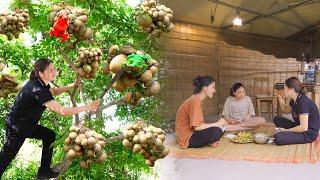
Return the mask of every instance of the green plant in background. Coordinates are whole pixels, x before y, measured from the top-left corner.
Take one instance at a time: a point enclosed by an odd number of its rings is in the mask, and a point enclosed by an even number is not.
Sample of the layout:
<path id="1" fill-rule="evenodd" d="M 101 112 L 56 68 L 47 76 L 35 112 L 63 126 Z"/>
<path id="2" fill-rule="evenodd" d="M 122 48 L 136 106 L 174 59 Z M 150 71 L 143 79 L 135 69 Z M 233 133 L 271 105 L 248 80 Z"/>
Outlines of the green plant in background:
<path id="1" fill-rule="evenodd" d="M 61 1 L 55 0 L 44 0 L 40 1 L 22 0 L 13 0 L 11 9 L 20 8 L 29 10 L 30 17 L 29 28 L 28 32 L 31 36 L 33 44 L 26 45 L 21 39 L 8 42 L 4 36 L 0 36 L 0 57 L 4 59 L 6 63 L 11 63 L 18 66 L 22 71 L 22 80 L 27 80 L 33 64 L 34 60 L 40 57 L 48 57 L 52 59 L 59 73 L 55 82 L 56 85 L 65 85 L 71 83 L 77 78 L 66 59 L 73 62 L 77 59 L 77 53 L 71 48 L 67 48 L 70 44 L 66 43 L 62 44 L 59 39 L 50 37 L 48 33 L 51 25 L 48 21 L 47 16 L 50 11 L 49 7 Z M 87 9 L 89 13 L 87 25 L 94 31 L 93 39 L 86 41 L 77 42 L 71 37 L 71 42 L 75 42 L 76 47 L 99 47 L 107 49 L 113 44 L 124 45 L 129 44 L 143 50 L 149 54 L 155 59 L 160 58 L 159 49 L 160 45 L 158 40 L 154 39 L 139 31 L 139 27 L 134 21 L 134 17 L 135 11 L 126 5 L 124 0 L 119 1 L 105 0 L 64 0 L 65 3 L 77 7 Z M 121 141 L 115 141 L 108 144 L 104 149 L 108 156 L 105 162 L 93 166 L 87 170 L 80 169 L 78 160 L 73 161 L 66 173 L 62 175 L 62 179 L 94 179 L 98 178 L 109 179 L 137 179 L 142 172 L 151 172 L 141 155 L 135 154 L 131 151 L 123 147 Z M 115 117 L 125 123 L 135 122 L 138 118 L 144 119 L 149 123 L 160 126 L 162 126 L 163 119 L 161 109 L 161 99 L 157 97 L 146 97 L 137 106 L 133 107 L 125 104 L 117 106 L 116 110 Z M 74 123 L 72 117 L 61 117 L 54 113 L 46 111 L 42 118 L 41 124 L 54 130 L 57 134 L 57 140 L 55 144 L 53 164 L 60 162 L 64 159 L 65 153 L 63 149 L 64 140 L 68 133 L 68 128 Z M 101 93 L 111 81 L 111 76 L 108 76 L 99 71 L 93 80 L 83 80 L 83 94 L 76 93 L 74 97 L 76 102 L 87 101 L 99 98 Z M 39 164 L 32 162 L 25 162 L 29 166 L 19 167 L 18 163 L 13 162 L 4 175 L 4 178 L 19 179 L 33 179 Z M 14 94 L 6 98 L 0 98 L 0 147 L 2 147 L 4 142 L 5 119 L 15 98 Z M 106 137 L 118 136 L 120 132 L 107 133 L 104 130 L 105 121 L 114 117 L 101 116 L 100 118 L 88 118 L 85 125 Z M 126 92 L 121 93 L 111 90 L 108 93 L 104 103 L 114 101 L 122 97 Z M 71 106 L 70 101 L 70 96 L 72 99 L 72 92 L 62 95 L 56 99 L 64 106 Z M 100 70 L 106 61 L 106 56 L 104 55 L 103 62 L 98 65 Z M 161 81 L 164 77 L 164 73 L 160 72 L 158 78 Z M 39 35 L 43 36 L 41 40 L 37 39 Z M 34 142 L 40 145 L 41 143 L 35 140 Z"/>

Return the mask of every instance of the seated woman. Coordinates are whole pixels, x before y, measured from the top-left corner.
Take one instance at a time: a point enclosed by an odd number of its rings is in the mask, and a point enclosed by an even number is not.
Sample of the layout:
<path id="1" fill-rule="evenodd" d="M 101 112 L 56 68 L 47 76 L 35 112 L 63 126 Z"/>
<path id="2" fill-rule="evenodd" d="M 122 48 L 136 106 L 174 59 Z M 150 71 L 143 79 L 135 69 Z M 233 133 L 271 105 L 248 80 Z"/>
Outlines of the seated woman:
<path id="1" fill-rule="evenodd" d="M 179 146 L 182 148 L 197 148 L 209 145 L 213 147 L 217 146 L 219 141 L 223 134 L 223 130 L 221 128 L 227 123 L 224 119 L 220 119 L 217 123 L 205 123 L 202 110 L 202 102 L 207 98 L 212 98 L 215 91 L 215 83 L 214 79 L 210 76 L 199 76 L 193 80 L 193 84 L 195 87 L 194 91 L 194 95 L 188 98 L 179 108 L 177 113 L 176 118 L 175 128 L 178 140 Z"/>
<path id="2" fill-rule="evenodd" d="M 308 143 L 315 141 L 319 134 L 320 122 L 319 111 L 317 107 L 313 101 L 306 96 L 303 92 L 301 83 L 298 78 L 292 77 L 285 80 L 284 96 L 290 98 L 290 105 L 292 108 L 292 114 L 294 121 L 291 121 L 285 118 L 281 117 L 275 117 L 274 122 L 277 128 L 281 131 L 275 134 L 275 143 L 278 145 L 299 144 L 303 144 Z M 279 103 L 283 105 L 284 101 L 283 96 L 278 96 Z"/>
<path id="3" fill-rule="evenodd" d="M 245 94 L 245 90 L 243 84 L 239 83 L 235 83 L 232 87 L 230 91 L 230 97 L 228 97 L 224 105 L 222 116 L 226 119 L 228 123 L 229 124 L 225 126 L 227 132 L 228 131 L 236 131 L 250 129 L 257 127 L 265 123 L 265 119 L 262 117 L 254 117 L 255 113 L 253 105 L 251 100 L 250 97 L 246 96 Z"/>

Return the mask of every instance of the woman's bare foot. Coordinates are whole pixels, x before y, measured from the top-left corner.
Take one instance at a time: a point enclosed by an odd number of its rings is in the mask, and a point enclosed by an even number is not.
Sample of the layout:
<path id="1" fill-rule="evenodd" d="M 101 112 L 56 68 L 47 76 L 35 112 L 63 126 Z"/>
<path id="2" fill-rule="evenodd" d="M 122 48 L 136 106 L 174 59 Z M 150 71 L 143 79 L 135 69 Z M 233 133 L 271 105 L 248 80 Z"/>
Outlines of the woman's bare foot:
<path id="1" fill-rule="evenodd" d="M 218 146 L 220 142 L 221 141 L 217 141 L 213 143 L 210 145 L 210 146 L 214 148 L 218 147 Z"/>

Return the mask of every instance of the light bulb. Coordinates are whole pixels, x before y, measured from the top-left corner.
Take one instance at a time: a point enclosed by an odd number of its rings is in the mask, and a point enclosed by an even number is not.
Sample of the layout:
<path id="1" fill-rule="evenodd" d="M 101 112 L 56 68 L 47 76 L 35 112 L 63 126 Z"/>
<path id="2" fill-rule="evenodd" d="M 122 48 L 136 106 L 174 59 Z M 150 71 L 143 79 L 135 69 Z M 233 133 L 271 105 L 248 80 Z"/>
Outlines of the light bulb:
<path id="1" fill-rule="evenodd" d="M 242 26 L 242 19 L 238 16 L 234 18 L 233 21 L 233 25 L 236 26 Z"/>

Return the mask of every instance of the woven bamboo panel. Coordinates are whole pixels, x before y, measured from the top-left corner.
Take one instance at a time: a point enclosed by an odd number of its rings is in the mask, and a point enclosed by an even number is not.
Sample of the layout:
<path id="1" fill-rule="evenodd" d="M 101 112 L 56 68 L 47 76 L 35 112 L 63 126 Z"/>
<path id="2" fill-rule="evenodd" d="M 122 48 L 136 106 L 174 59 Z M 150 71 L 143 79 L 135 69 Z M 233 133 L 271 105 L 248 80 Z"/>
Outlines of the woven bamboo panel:
<path id="1" fill-rule="evenodd" d="M 247 95 L 254 96 L 255 92 L 268 90 L 272 93 L 273 85 L 277 82 L 284 82 L 285 79 L 291 76 L 296 76 L 300 70 L 300 63 L 293 59 L 278 59 L 270 55 L 265 55 L 259 52 L 239 47 L 229 45 L 224 42 L 219 42 L 219 34 L 210 28 L 182 23 L 177 23 L 174 31 L 165 37 L 166 45 L 164 55 L 169 69 L 167 69 L 169 78 L 164 86 L 164 98 L 168 108 L 166 118 L 170 120 L 174 120 L 178 107 L 189 97 L 193 94 L 192 80 L 198 75 L 212 75 L 216 80 L 216 93 L 213 99 L 205 101 L 203 105 L 205 116 L 217 114 L 223 105 L 225 100 L 229 95 L 229 91 L 232 85 L 236 82 L 242 82 L 246 87 Z M 254 85 L 254 77 L 269 77 L 270 81 L 269 86 L 263 85 Z M 264 43 L 262 41 L 256 43 Z"/>

